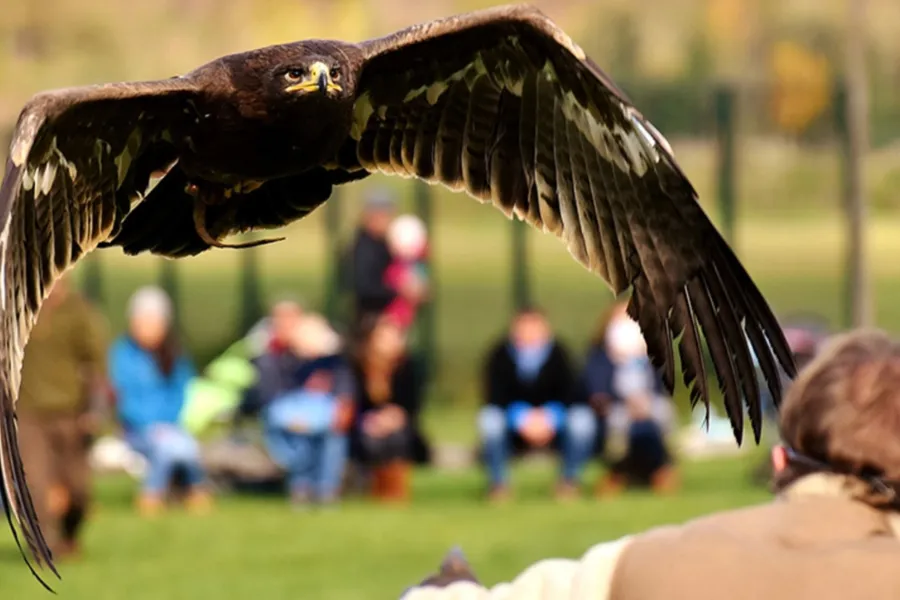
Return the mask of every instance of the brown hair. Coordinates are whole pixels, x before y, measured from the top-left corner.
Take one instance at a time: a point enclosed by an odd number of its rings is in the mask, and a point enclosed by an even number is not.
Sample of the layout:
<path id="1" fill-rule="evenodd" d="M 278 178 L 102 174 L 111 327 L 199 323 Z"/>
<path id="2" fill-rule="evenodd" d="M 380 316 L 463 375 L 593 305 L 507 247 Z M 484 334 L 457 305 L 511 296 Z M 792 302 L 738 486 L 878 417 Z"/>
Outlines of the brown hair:
<path id="1" fill-rule="evenodd" d="M 781 409 L 780 428 L 783 443 L 793 451 L 827 466 L 828 471 L 855 476 L 861 480 L 879 478 L 900 485 L 900 346 L 885 333 L 877 330 L 862 330 L 838 336 L 804 369 L 790 387 Z M 775 487 L 779 491 L 803 475 L 822 469 L 790 460 L 788 468 L 776 476 Z M 896 494 L 879 492 L 871 486 L 865 486 L 866 490 L 859 498 L 873 505 L 897 504 Z"/>
<path id="2" fill-rule="evenodd" d="M 363 379 L 363 384 L 371 399 L 376 404 L 390 400 L 392 383 L 395 372 L 405 359 L 405 353 L 391 359 L 373 353 L 371 349 L 371 340 L 381 326 L 399 327 L 391 319 L 383 316 L 373 316 L 362 322 L 357 330 L 354 346 L 352 351 L 353 359 Z"/>

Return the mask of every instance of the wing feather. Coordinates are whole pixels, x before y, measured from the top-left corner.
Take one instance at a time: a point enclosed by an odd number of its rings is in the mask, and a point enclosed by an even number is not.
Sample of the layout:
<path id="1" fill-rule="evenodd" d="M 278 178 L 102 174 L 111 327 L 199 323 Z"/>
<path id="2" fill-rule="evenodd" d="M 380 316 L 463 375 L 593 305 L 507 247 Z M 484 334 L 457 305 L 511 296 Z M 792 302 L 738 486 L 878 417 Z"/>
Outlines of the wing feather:
<path id="1" fill-rule="evenodd" d="M 176 120 L 167 116 L 181 113 L 181 102 L 193 92 L 188 81 L 169 80 L 160 82 L 96 86 L 48 92 L 36 96 L 23 109 L 14 132 L 0 194 L 0 340 L 0 470 L 2 474 L 2 496 L 10 524 L 18 542 L 17 526 L 35 564 L 57 573 L 27 487 L 25 471 L 19 454 L 14 408 L 19 389 L 23 352 L 41 304 L 56 280 L 78 260 L 115 232 L 140 191 L 133 186 L 135 158 L 163 131 L 142 121 L 145 111 L 161 117 L 158 121 L 176 127 Z M 32 572 L 46 585 L 25 555 Z"/>
<path id="2" fill-rule="evenodd" d="M 782 395 L 778 366 L 791 378 L 796 370 L 780 326 L 756 286 L 698 204 L 695 191 L 675 160 L 670 145 L 603 71 L 562 31 L 537 9 L 522 5 L 498 7 L 419 25 L 360 45 L 366 58 L 358 75 L 358 97 L 352 135 L 359 166 L 371 171 L 401 172 L 468 193 L 559 237 L 577 260 L 607 281 L 617 295 L 632 289 L 628 312 L 640 325 L 652 360 L 670 393 L 675 383 L 675 348 L 677 343 L 684 383 L 689 387 L 692 403 L 711 404 L 702 353 L 706 343 L 737 441 L 742 440 L 745 402 L 757 442 L 761 427 L 759 387 L 752 359 L 755 355 L 776 404 Z M 401 161 L 381 143 L 401 138 Z"/>

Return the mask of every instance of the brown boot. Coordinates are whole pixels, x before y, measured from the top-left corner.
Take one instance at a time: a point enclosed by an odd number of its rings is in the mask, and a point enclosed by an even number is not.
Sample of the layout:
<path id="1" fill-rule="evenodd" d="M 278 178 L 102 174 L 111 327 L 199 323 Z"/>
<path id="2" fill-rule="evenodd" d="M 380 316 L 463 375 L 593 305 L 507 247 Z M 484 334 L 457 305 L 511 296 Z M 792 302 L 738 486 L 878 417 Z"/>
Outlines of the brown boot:
<path id="1" fill-rule="evenodd" d="M 388 502 L 399 503 L 404 503 L 409 500 L 410 492 L 410 484 L 411 466 L 405 461 L 397 460 L 391 462 L 384 466 L 385 472 L 385 487 L 382 499 Z"/>
<path id="2" fill-rule="evenodd" d="M 389 474 L 387 465 L 380 465 L 372 469 L 371 476 L 371 487 L 370 489 L 372 497 L 378 500 L 384 499 L 388 488 L 388 484 Z"/>
<path id="3" fill-rule="evenodd" d="M 597 484 L 595 492 L 598 498 L 608 498 L 617 496 L 623 492 L 626 487 L 626 482 L 624 477 L 611 473 L 607 473 Z"/>
<path id="4" fill-rule="evenodd" d="M 680 487 L 680 478 L 676 469 L 671 465 L 665 465 L 656 471 L 651 478 L 651 487 L 655 493 L 664 494 L 670 494 L 676 492 Z"/>
<path id="5" fill-rule="evenodd" d="M 579 486 L 575 482 L 567 481 L 560 481 L 556 487 L 554 496 L 556 501 L 564 503 L 579 500 L 580 492 Z"/>
<path id="6" fill-rule="evenodd" d="M 207 490 L 202 487 L 195 487 L 188 492 L 185 499 L 185 506 L 189 512 L 196 514 L 206 514 L 211 511 L 213 503 L 212 495 Z"/>
<path id="7" fill-rule="evenodd" d="M 497 505 L 507 504 L 512 498 L 512 492 L 509 486 L 504 484 L 492 486 L 488 491 L 487 495 L 487 499 L 490 504 Z"/>
<path id="8" fill-rule="evenodd" d="M 143 493 L 137 498 L 137 507 L 138 511 L 142 517 L 153 517 L 163 512 L 165 508 L 165 502 L 163 497 L 157 494 Z"/>
<path id="9" fill-rule="evenodd" d="M 75 540 L 64 540 L 59 547 L 59 551 L 54 553 L 54 557 L 58 556 L 61 560 L 71 560 L 81 558 L 81 548 L 79 543 Z"/>

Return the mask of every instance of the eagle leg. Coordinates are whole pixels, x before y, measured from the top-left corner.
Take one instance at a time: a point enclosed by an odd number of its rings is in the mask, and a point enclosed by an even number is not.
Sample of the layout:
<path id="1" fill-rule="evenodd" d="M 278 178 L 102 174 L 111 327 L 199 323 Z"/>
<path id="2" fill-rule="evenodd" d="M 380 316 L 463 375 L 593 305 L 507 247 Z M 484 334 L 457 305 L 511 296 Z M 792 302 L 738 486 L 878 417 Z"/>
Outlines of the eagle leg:
<path id="1" fill-rule="evenodd" d="M 201 240 L 210 246 L 220 248 L 243 249 L 266 245 L 281 241 L 286 238 L 270 238 L 235 244 L 221 242 L 209 232 L 206 222 L 206 215 L 208 206 L 222 203 L 222 196 L 207 186 L 199 187 L 192 183 L 190 193 L 195 196 L 193 218 L 195 229 Z"/>

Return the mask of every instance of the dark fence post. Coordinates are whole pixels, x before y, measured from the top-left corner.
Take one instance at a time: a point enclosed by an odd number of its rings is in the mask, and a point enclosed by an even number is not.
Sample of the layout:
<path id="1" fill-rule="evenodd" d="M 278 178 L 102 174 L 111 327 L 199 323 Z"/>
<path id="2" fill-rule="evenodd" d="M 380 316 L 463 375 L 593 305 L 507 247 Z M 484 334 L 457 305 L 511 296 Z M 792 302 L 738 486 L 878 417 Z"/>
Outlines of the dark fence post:
<path id="1" fill-rule="evenodd" d="M 103 279 L 101 256 L 98 252 L 93 252 L 84 258 L 82 287 L 86 297 L 93 303 L 98 306 L 102 306 L 104 298 Z"/>
<path id="2" fill-rule="evenodd" d="M 172 319 L 173 323 L 177 326 L 181 324 L 180 306 L 180 295 L 179 284 L 177 274 L 178 269 L 176 260 L 165 258 L 161 258 L 160 280 L 159 285 L 171 298 L 173 311 Z"/>
<path id="3" fill-rule="evenodd" d="M 715 97 L 715 108 L 717 128 L 717 153 L 718 200 L 720 211 L 722 233 L 728 243 L 734 248 L 735 242 L 736 168 L 736 162 L 737 94 L 735 88 L 730 85 L 723 85 L 716 90 Z"/>
<path id="4" fill-rule="evenodd" d="M 531 294 L 529 277 L 527 243 L 528 225 L 514 217 L 511 223 L 512 245 L 512 299 L 514 309 L 519 309 L 531 303 Z"/>
<path id="5" fill-rule="evenodd" d="M 342 250 L 340 230 L 342 191 L 335 188 L 331 197 L 326 203 L 324 208 L 325 212 L 326 242 L 328 250 L 328 262 L 326 288 L 323 313 L 330 322 L 334 323 L 347 317 L 340 311 L 342 297 L 345 265 L 342 259 Z"/>
<path id="6" fill-rule="evenodd" d="M 241 302 L 240 331 L 237 336 L 242 337 L 258 322 L 264 312 L 261 296 L 261 281 L 259 263 L 259 252 L 257 247 L 239 250 L 241 263 L 240 272 Z"/>
<path id="7" fill-rule="evenodd" d="M 423 354 L 423 359 L 427 375 L 427 380 L 433 380 L 437 375 L 438 356 L 436 332 L 436 310 L 435 303 L 437 296 L 437 276 L 434 259 L 434 235 L 432 207 L 433 199 L 431 186 L 423 182 L 417 181 L 414 185 L 414 196 L 416 211 L 425 224 L 429 237 L 427 263 L 429 278 L 429 300 L 420 308 L 419 319 L 421 336 L 420 340 Z"/>
<path id="8" fill-rule="evenodd" d="M 848 199 L 852 196 L 851 151 L 852 153 L 850 128 L 847 107 L 848 102 L 846 81 L 839 79 L 836 83 L 834 91 L 834 117 L 835 131 L 838 139 L 841 176 L 841 209 L 846 218 L 848 212 Z M 843 288 L 842 293 L 843 299 L 841 321 L 843 328 L 851 328 L 853 324 L 853 300 L 854 292 L 853 263 L 851 253 L 848 252 L 843 275 Z"/>

